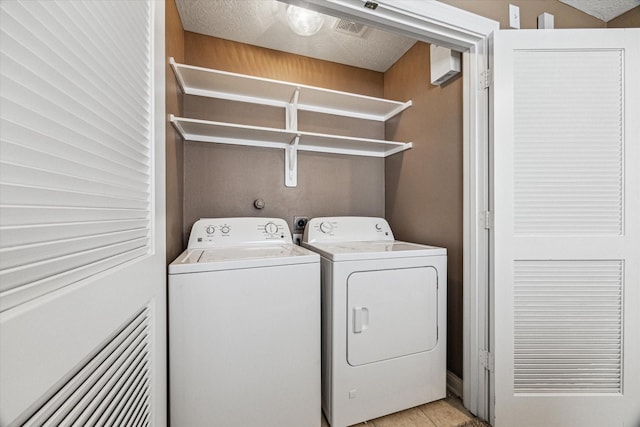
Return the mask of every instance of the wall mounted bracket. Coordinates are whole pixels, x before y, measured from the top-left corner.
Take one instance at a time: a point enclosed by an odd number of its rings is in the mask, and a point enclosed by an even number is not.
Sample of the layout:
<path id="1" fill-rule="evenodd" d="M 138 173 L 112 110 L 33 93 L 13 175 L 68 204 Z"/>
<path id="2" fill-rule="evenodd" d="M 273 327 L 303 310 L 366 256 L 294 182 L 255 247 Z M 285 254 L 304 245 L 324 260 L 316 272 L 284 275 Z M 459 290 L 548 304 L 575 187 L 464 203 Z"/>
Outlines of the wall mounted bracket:
<path id="1" fill-rule="evenodd" d="M 285 150 L 285 187 L 297 187 L 297 154 L 300 137 L 298 134 L 293 140 Z"/>

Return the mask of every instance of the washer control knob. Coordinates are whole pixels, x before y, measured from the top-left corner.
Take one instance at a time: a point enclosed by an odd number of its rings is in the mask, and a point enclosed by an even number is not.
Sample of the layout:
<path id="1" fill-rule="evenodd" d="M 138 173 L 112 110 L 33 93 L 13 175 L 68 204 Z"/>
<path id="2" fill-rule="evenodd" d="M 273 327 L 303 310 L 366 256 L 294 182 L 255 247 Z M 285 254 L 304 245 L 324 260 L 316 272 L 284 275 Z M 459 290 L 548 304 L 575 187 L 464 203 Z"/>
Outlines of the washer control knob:
<path id="1" fill-rule="evenodd" d="M 221 232 L 224 234 L 228 234 L 230 230 L 230 227 L 226 225 L 221 227 Z"/>
<path id="2" fill-rule="evenodd" d="M 269 234 L 276 234 L 278 231 L 278 227 L 275 223 L 271 222 L 270 222 L 265 225 L 265 232 Z"/>
<path id="3" fill-rule="evenodd" d="M 206 233 L 210 235 L 215 233 L 215 227 L 213 226 L 207 226 L 205 232 L 206 230 Z"/>
<path id="4" fill-rule="evenodd" d="M 375 226 L 376 230 L 381 231 L 382 231 L 382 226 L 380 224 L 376 224 Z"/>
<path id="5" fill-rule="evenodd" d="M 327 222 L 322 222 L 319 227 L 321 232 L 326 233 L 331 233 L 333 229 L 333 225 L 331 223 Z"/>

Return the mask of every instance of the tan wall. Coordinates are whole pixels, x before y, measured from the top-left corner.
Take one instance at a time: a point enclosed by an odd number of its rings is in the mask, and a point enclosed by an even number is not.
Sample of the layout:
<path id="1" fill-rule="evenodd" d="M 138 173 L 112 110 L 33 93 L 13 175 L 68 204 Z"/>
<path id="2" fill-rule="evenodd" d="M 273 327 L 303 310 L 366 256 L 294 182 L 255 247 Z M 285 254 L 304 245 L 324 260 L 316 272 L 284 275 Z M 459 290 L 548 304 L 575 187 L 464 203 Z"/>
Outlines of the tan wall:
<path id="1" fill-rule="evenodd" d="M 638 6 L 612 20 L 607 23 L 607 28 L 640 28 L 640 6 Z"/>
<path id="2" fill-rule="evenodd" d="M 284 187 L 284 151 L 206 143 L 186 142 L 184 152 L 184 237 L 187 238 L 194 220 L 203 217 L 250 216 L 280 217 L 292 224 L 294 215 L 318 216 L 343 215 L 384 216 L 384 159 L 304 152 L 298 155 L 298 187 L 290 188 Z M 185 62 L 194 65 L 375 96 L 382 96 L 384 74 L 187 32 L 185 36 Z M 185 115 L 189 117 L 284 128 L 284 110 L 190 96 L 185 100 Z M 384 138 L 384 125 L 379 123 L 308 113 L 300 113 L 299 128 L 303 130 L 378 138 Z M 264 199 L 266 206 L 263 210 L 253 208 L 253 201 L 258 198 Z"/>
<path id="3" fill-rule="evenodd" d="M 446 247 L 448 255 L 448 322 L 447 365 L 449 370 L 462 378 L 462 235 L 463 229 L 462 216 L 463 210 L 462 187 L 463 166 L 462 151 L 462 79 L 458 77 L 444 87 L 430 85 L 430 46 L 419 41 L 393 66 L 385 74 L 384 95 L 391 98 L 412 99 L 413 106 L 387 123 L 386 138 L 413 141 L 413 149 L 386 159 L 386 214 L 397 239 Z"/>
<path id="4" fill-rule="evenodd" d="M 183 149 L 184 143 L 171 124 L 167 120 L 166 133 L 166 255 L 167 262 L 171 262 L 183 249 L 183 156 Z M 167 59 L 166 76 L 166 109 L 167 115 L 172 114 L 179 116 L 183 116 L 183 104 L 182 95 L 172 70 L 168 63 L 168 58 L 174 56 L 178 62 L 184 62 L 184 33 L 180 18 L 174 0 L 167 0 L 165 4 L 166 55 Z"/>
<path id="5" fill-rule="evenodd" d="M 500 28 L 509 28 L 508 4 L 512 4 L 518 6 L 520 10 L 521 29 L 533 29 L 537 28 L 537 16 L 544 12 L 546 12 L 554 15 L 554 27 L 559 29 L 564 28 L 603 28 L 607 25 L 602 21 L 594 17 L 556 0 L 439 0 L 442 2 L 500 22 Z"/>

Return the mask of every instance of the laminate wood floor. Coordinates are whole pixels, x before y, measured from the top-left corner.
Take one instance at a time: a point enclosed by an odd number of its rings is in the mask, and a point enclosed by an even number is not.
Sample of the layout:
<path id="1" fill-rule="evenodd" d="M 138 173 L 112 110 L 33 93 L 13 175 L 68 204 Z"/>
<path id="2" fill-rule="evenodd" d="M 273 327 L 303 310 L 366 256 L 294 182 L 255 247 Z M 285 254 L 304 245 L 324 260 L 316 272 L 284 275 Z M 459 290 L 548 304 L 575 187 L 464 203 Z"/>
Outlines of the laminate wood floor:
<path id="1" fill-rule="evenodd" d="M 447 397 L 447 398 L 412 408 L 355 425 L 355 427 L 457 427 L 476 418 L 466 410 L 459 399 L 455 397 Z M 322 423 L 322 427 L 330 427 L 323 415 Z"/>

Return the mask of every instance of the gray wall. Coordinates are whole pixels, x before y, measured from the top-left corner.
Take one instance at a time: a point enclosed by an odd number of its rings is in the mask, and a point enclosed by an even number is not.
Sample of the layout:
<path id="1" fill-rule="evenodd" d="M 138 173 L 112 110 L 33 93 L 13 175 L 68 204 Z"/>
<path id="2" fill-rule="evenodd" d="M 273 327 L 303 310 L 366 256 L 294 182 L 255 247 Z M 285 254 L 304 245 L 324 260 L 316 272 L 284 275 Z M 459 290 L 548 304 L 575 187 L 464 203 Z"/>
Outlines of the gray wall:
<path id="1" fill-rule="evenodd" d="M 412 141 L 414 146 L 410 151 L 386 158 L 386 215 L 395 234 L 398 239 L 439 246 L 447 248 L 448 274 L 447 287 L 447 367 L 455 374 L 462 378 L 462 343 L 463 227 L 462 216 L 463 212 L 462 103 L 462 79 L 458 77 L 443 87 L 434 86 L 429 83 L 430 67 L 430 46 L 419 41 L 385 73 L 385 96 L 393 98 L 411 97 L 413 106 L 386 124 L 386 139 Z"/>

